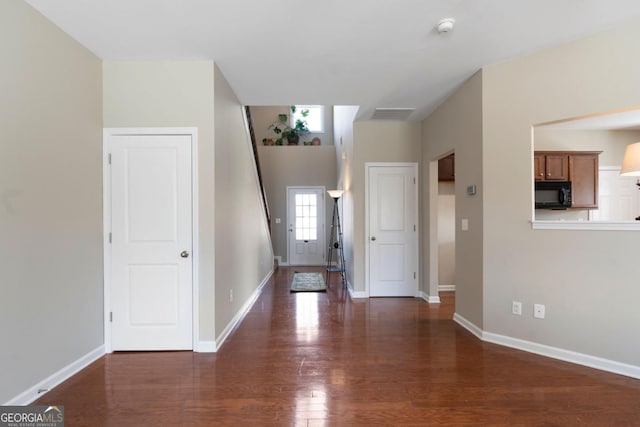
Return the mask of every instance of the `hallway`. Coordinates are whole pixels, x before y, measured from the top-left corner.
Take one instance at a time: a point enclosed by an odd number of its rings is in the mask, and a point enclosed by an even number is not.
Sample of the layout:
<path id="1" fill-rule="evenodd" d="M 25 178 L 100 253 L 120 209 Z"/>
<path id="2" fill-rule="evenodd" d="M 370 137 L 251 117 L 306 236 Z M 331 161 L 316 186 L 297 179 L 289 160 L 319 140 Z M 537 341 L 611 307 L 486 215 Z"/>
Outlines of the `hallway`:
<path id="1" fill-rule="evenodd" d="M 234 425 L 315 426 L 330 425 L 640 425 L 640 381 L 482 342 L 452 321 L 454 298 L 452 293 L 441 294 L 443 304 L 429 304 L 417 298 L 395 298 L 351 300 L 335 279 L 328 293 L 291 294 L 288 289 L 295 269 L 280 267 L 246 317 L 217 354 L 182 352 L 108 354 L 34 403 L 42 405 L 64 405 L 67 426 Z M 315 268 L 295 268 L 299 271 L 319 271 Z"/>

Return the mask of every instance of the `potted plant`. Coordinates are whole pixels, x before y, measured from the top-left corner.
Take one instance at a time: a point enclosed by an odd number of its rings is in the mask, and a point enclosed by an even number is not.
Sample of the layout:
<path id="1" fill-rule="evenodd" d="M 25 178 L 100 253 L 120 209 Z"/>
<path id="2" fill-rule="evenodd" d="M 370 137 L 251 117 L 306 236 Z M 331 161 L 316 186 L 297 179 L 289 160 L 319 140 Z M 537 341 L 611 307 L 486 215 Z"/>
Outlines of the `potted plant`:
<path id="1" fill-rule="evenodd" d="M 289 114 L 278 114 L 278 120 L 271 124 L 268 129 L 273 131 L 277 135 L 276 145 L 282 145 L 285 138 L 289 145 L 298 145 L 300 136 L 309 133 L 307 123 L 304 119 L 309 114 L 309 110 L 301 110 L 302 119 L 297 119 L 293 126 L 290 125 Z M 295 105 L 290 107 L 291 113 L 295 113 L 296 109 Z"/>

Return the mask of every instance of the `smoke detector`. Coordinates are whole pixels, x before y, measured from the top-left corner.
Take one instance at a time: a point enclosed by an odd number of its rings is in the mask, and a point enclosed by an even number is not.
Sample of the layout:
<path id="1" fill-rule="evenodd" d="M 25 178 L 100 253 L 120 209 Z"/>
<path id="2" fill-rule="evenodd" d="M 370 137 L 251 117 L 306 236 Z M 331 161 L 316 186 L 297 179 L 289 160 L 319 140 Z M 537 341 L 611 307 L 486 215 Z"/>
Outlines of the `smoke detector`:
<path id="1" fill-rule="evenodd" d="M 445 18 L 441 20 L 440 20 L 436 27 L 437 30 L 439 34 L 442 34 L 450 32 L 453 30 L 455 23 L 455 19 L 453 18 Z"/>

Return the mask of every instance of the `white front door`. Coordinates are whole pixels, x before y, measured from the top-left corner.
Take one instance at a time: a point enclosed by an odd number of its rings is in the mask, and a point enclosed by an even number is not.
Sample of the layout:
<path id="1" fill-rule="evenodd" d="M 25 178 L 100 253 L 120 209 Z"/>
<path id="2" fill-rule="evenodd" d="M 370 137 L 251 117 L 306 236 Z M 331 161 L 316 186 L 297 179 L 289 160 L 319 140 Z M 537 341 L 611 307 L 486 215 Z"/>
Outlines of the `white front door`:
<path id="1" fill-rule="evenodd" d="M 325 187 L 287 187 L 288 243 L 289 265 L 323 265 L 325 261 L 325 234 L 324 230 L 325 216 Z"/>
<path id="2" fill-rule="evenodd" d="M 418 209 L 417 200 L 417 165 L 412 164 L 405 166 L 377 166 L 368 165 L 368 205 L 369 233 L 368 237 L 369 259 L 368 258 L 370 296 L 417 296 L 418 235 L 417 230 Z"/>
<path id="3" fill-rule="evenodd" d="M 112 234 L 110 275 L 111 333 L 111 350 L 184 350 L 193 348 L 192 329 L 193 272 L 192 257 L 192 176 L 191 135 L 113 135 L 108 138 L 107 148 L 111 155 L 110 177 L 111 199 L 111 230 Z"/>

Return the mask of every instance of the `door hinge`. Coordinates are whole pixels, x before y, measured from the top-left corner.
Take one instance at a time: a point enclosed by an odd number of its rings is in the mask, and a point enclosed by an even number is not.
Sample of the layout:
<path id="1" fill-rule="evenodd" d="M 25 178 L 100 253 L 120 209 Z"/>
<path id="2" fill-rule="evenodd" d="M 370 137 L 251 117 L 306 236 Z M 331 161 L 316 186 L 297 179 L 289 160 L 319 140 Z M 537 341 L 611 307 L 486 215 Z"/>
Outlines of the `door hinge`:
<path id="1" fill-rule="evenodd" d="M 110 312 L 109 315 L 109 321 L 112 322 L 113 322 L 113 312 Z"/>
<path id="2" fill-rule="evenodd" d="M 414 223 L 413 228 L 414 233 L 416 230 L 416 226 Z"/>
<path id="3" fill-rule="evenodd" d="M 111 165 L 112 163 L 112 156 L 110 152 L 108 155 L 108 164 Z"/>
<path id="4" fill-rule="evenodd" d="M 111 245 L 112 242 L 112 234 L 113 233 L 109 232 L 108 240 Z"/>
<path id="5" fill-rule="evenodd" d="M 416 272 L 413 273 L 413 278 L 416 279 Z"/>
<path id="6" fill-rule="evenodd" d="M 416 179 L 414 176 L 413 181 L 415 185 L 416 183 Z"/>

